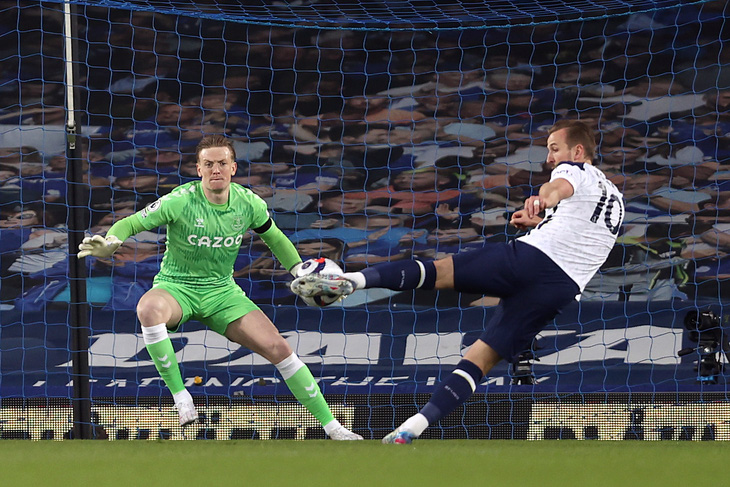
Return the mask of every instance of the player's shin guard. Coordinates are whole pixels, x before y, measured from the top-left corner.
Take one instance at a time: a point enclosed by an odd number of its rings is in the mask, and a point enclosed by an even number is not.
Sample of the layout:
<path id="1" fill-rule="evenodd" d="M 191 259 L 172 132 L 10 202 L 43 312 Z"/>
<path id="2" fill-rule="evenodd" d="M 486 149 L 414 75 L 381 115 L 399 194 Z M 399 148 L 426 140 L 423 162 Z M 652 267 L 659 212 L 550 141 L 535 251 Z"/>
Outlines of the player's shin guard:
<path id="1" fill-rule="evenodd" d="M 329 407 L 322 395 L 320 389 L 311 372 L 294 352 L 291 355 L 279 363 L 274 365 L 281 374 L 290 390 L 300 403 L 324 426 L 329 424 L 335 419 L 331 412 Z"/>
<path id="2" fill-rule="evenodd" d="M 465 403 L 467 399 L 471 396 L 482 377 L 482 370 L 475 364 L 467 360 L 461 360 L 455 369 L 446 380 L 439 384 L 428 402 L 420 412 L 427 419 L 429 424 L 433 424 L 450 413 L 459 406 Z"/>
<path id="3" fill-rule="evenodd" d="M 159 374 L 173 395 L 185 390 L 184 384 L 171 341 L 168 336 L 167 326 L 163 323 L 150 327 L 142 327 L 143 338 L 147 349 L 152 359 Z"/>
<path id="4" fill-rule="evenodd" d="M 385 263 L 366 268 L 361 272 L 365 279 L 365 287 L 370 288 L 379 287 L 393 290 L 430 289 L 434 288 L 436 277 L 436 270 L 433 261 L 404 260 Z"/>

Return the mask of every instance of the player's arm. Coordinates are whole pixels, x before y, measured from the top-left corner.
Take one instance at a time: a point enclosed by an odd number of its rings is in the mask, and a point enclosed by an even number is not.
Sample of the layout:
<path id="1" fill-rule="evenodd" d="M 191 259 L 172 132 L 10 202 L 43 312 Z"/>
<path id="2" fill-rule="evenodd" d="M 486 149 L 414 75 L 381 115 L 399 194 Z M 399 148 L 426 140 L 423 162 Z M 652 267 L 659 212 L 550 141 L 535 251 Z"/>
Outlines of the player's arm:
<path id="1" fill-rule="evenodd" d="M 537 196 L 532 196 L 526 200 L 525 209 L 527 216 L 531 219 L 536 216 L 547 208 L 554 208 L 561 200 L 571 197 L 574 193 L 573 185 L 566 179 L 562 178 L 557 178 L 547 183 L 543 184 Z"/>
<path id="2" fill-rule="evenodd" d="M 83 258 L 90 255 L 95 257 L 104 258 L 110 257 L 122 244 L 124 240 L 146 229 L 143 226 L 133 214 L 114 223 L 105 236 L 97 235 L 89 237 L 85 237 L 79 247 L 78 258 Z"/>
<path id="3" fill-rule="evenodd" d="M 528 217 L 526 209 L 522 209 L 513 213 L 510 220 L 510 224 L 514 226 L 519 230 L 524 231 L 537 226 L 542 220 L 542 218 L 536 215 L 532 217 Z"/>
<path id="4" fill-rule="evenodd" d="M 537 196 L 532 196 L 526 200 L 524 208 L 513 213 L 510 223 L 520 230 L 525 230 L 536 227 L 543 219 L 538 215 L 546 208 L 551 208 L 557 205 L 560 201 L 573 195 L 574 189 L 572 185 L 568 180 L 561 178 L 557 178 L 547 183 L 543 184 Z"/>
<path id="5" fill-rule="evenodd" d="M 252 229 L 257 233 L 279 261 L 293 276 L 296 272 L 297 268 L 301 265 L 302 261 L 300 256 L 294 245 L 286 236 L 275 224 L 270 217 L 262 226 Z"/>

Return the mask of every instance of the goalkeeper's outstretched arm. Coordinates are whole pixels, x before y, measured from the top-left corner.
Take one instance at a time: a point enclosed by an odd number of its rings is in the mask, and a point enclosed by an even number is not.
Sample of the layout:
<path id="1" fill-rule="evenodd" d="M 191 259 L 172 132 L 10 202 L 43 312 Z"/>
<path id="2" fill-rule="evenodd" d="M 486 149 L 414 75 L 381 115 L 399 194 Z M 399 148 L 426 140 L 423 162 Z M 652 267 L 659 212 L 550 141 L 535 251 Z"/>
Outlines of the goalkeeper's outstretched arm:
<path id="1" fill-rule="evenodd" d="M 127 238 L 144 230 L 141 224 L 138 223 L 136 219 L 130 216 L 118 221 L 110 228 L 105 237 L 100 235 L 96 235 L 89 237 L 85 237 L 79 247 L 77 258 L 83 258 L 87 256 L 91 256 L 99 258 L 108 258 L 118 249 Z"/>
<path id="2" fill-rule="evenodd" d="M 288 271 L 294 275 L 301 264 L 302 260 L 295 247 L 285 234 L 276 226 L 271 218 L 265 224 L 260 227 L 253 229 L 262 239 L 271 250 L 274 255 Z"/>

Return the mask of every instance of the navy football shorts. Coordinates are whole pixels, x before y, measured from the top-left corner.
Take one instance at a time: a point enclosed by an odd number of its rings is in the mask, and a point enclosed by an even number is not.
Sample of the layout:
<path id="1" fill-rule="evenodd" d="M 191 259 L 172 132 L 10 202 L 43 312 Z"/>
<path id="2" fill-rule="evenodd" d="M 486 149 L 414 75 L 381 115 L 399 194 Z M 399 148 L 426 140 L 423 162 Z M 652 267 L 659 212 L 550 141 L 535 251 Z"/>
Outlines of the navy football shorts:
<path id="1" fill-rule="evenodd" d="M 580 292 L 579 286 L 553 261 L 544 253 L 531 245 L 517 241 L 488 244 L 483 248 L 453 255 L 455 291 L 482 294 L 502 298 L 493 317 L 486 325 L 480 339 L 492 347 L 504 359 L 513 363 L 518 355 L 530 349 L 534 338 L 567 304 L 571 303 Z"/>

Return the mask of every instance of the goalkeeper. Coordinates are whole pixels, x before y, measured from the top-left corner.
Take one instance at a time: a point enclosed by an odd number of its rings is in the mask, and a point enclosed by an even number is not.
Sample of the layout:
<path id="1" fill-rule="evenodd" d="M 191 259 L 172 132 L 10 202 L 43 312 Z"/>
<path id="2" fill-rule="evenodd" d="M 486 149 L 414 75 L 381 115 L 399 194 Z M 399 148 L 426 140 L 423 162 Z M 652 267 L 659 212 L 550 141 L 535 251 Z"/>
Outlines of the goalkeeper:
<path id="1" fill-rule="evenodd" d="M 293 394 L 322 424 L 327 435 L 334 440 L 362 440 L 361 436 L 349 431 L 335 419 L 308 367 L 301 361 L 265 314 L 250 300 L 233 280 L 233 266 L 245 233 L 250 227 L 258 234 L 284 266 L 293 273 L 302 262 L 294 246 L 276 226 L 268 214 L 266 203 L 251 191 L 230 181 L 237 169 L 234 146 L 226 137 L 212 134 L 202 139 L 196 148 L 198 180 L 180 186 L 140 211 L 115 223 L 104 238 L 98 235 L 85 238 L 79 247 L 78 257 L 110 257 L 125 239 L 142 231 L 167 225 L 167 245 L 159 272 L 155 278 L 153 286 L 138 302 L 137 311 L 146 347 L 160 375 L 172 393 L 181 427 L 193 423 L 199 418 L 191 394 L 186 390 L 168 333 L 177 331 L 181 324 L 191 319 L 198 320 L 216 332 L 264 357 L 276 366 Z"/>

